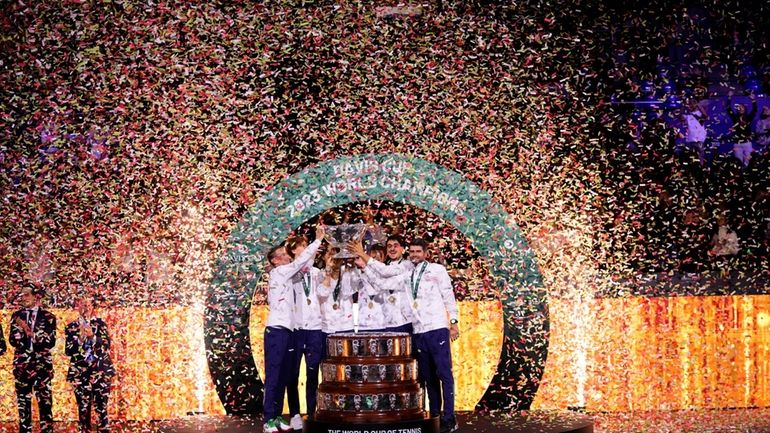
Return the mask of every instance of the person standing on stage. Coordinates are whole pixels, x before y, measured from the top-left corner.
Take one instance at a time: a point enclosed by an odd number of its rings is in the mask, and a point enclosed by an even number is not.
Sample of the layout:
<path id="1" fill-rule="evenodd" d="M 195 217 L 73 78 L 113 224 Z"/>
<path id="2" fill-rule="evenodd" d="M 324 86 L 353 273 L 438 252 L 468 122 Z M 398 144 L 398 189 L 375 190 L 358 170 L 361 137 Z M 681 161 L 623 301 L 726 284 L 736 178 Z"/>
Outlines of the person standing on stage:
<path id="1" fill-rule="evenodd" d="M 361 273 L 361 287 L 359 292 L 358 305 L 358 330 L 362 331 L 377 332 L 386 330 L 386 323 L 384 309 L 386 302 L 386 295 L 378 287 L 379 282 L 373 278 L 357 269 L 356 272 Z M 385 248 L 380 244 L 374 244 L 370 249 L 369 253 L 374 260 L 383 261 L 385 258 Z M 364 267 L 362 259 L 355 262 L 359 269 Z"/>
<path id="2" fill-rule="evenodd" d="M 325 273 L 321 284 L 318 288 L 319 298 L 321 305 L 322 329 L 325 335 L 343 332 L 353 332 L 355 325 L 353 316 L 354 302 L 354 294 L 358 292 L 361 284 L 360 275 L 352 268 L 351 264 L 342 259 L 332 258 L 336 251 L 330 248 L 325 257 Z"/>
<path id="3" fill-rule="evenodd" d="M 374 288 L 385 291 L 382 311 L 385 331 L 394 332 L 402 332 L 413 333 L 411 310 L 406 292 L 395 287 L 397 283 L 388 285 L 387 280 L 399 277 L 412 271 L 414 267 L 411 261 L 403 259 L 403 239 L 399 236 L 389 236 L 386 245 L 387 264 L 366 254 L 363 247 L 360 243 L 352 242 L 348 245 L 349 250 L 357 255 L 359 259 L 356 263 Z M 387 285 L 390 289 L 384 289 Z"/>
<path id="4" fill-rule="evenodd" d="M 406 332 L 411 334 L 413 331 L 411 310 L 405 292 L 390 290 L 387 296 L 387 303 L 384 308 L 387 331 L 396 332 Z M 386 247 L 387 259 L 385 263 L 390 266 L 401 270 L 401 273 L 411 272 L 415 267 L 410 260 L 404 259 L 404 241 L 402 237 L 397 235 L 388 236 Z"/>
<path id="5" fill-rule="evenodd" d="M 268 283 L 268 302 L 269 312 L 264 333 L 265 367 L 264 408 L 263 416 L 265 433 L 274 433 L 292 428 L 281 416 L 284 395 L 286 391 L 291 416 L 299 415 L 299 398 L 297 389 L 289 387 L 293 380 L 296 352 L 293 332 L 295 325 L 295 293 L 293 280 L 301 270 L 312 266 L 313 258 L 320 246 L 325 233 L 324 226 L 320 224 L 316 226 L 315 240 L 309 245 L 292 261 L 284 246 L 274 247 L 268 254 L 268 259 L 273 267 L 269 274 Z"/>
<path id="6" fill-rule="evenodd" d="M 409 257 L 414 266 L 413 270 L 398 277 L 385 280 L 383 290 L 404 290 L 411 305 L 414 330 L 413 341 L 418 367 L 418 375 L 421 382 L 426 387 L 430 403 L 430 416 L 441 416 L 441 433 L 450 433 L 458 429 L 454 409 L 454 381 L 452 368 L 451 351 L 449 341 L 455 341 L 459 336 L 458 311 L 451 280 L 445 267 L 426 260 L 428 245 L 424 240 L 417 238 L 409 244 Z M 367 267 L 382 268 L 386 266 L 365 256 L 361 257 L 361 247 L 350 248 L 363 259 L 367 259 Z M 443 414 L 441 410 L 443 396 Z"/>
<path id="7" fill-rule="evenodd" d="M 110 355 L 111 342 L 105 322 L 94 315 L 94 302 L 92 298 L 87 295 L 78 298 L 75 305 L 79 315 L 78 319 L 68 324 L 65 331 L 66 337 L 65 352 L 70 358 L 70 364 L 66 380 L 73 385 L 77 403 L 79 429 L 80 433 L 85 433 L 91 431 L 91 413 L 93 407 L 98 417 L 98 433 L 106 433 L 110 431 L 108 416 L 108 404 L 111 382 L 115 372 Z"/>
<path id="8" fill-rule="evenodd" d="M 43 289 L 33 286 L 25 286 L 20 293 L 20 301 L 23 308 L 13 313 L 11 318 L 9 342 L 14 349 L 13 370 L 19 416 L 19 433 L 32 433 L 32 410 L 31 403 L 33 391 L 37 400 L 41 433 L 53 433 L 52 402 L 51 384 L 53 376 L 53 366 L 51 353 L 56 341 L 56 317 L 39 305 L 44 293 Z"/>
<path id="9" fill-rule="evenodd" d="M 317 399 L 317 390 L 319 379 L 319 367 L 324 355 L 325 336 L 322 330 L 321 311 L 318 293 L 318 286 L 323 278 L 323 272 L 310 263 L 299 271 L 292 280 L 295 296 L 295 320 L 294 339 L 296 351 L 296 361 L 289 385 L 289 389 L 298 389 L 298 383 L 302 357 L 305 356 L 306 372 L 306 402 L 307 412 L 310 419 L 314 417 Z M 296 236 L 288 239 L 286 243 L 287 254 L 293 259 L 301 255 L 307 247 L 308 241 L 304 236 Z M 290 426 L 295 430 L 302 430 L 303 426 L 301 415 L 297 414 L 290 419 Z"/>
<path id="10" fill-rule="evenodd" d="M 458 428 L 454 410 L 454 382 L 449 341 L 455 341 L 459 336 L 458 311 L 451 280 L 445 266 L 426 261 L 427 243 L 419 238 L 412 241 L 409 246 L 409 258 L 415 267 L 404 281 L 408 283 L 406 296 L 412 300 L 413 325 L 414 329 L 413 340 L 417 351 L 418 373 L 425 382 L 430 402 L 430 411 L 432 416 L 441 415 L 441 433 L 454 432 Z M 441 411 L 442 395 L 443 399 L 443 415 Z M 447 312 L 450 318 L 447 324 Z"/>

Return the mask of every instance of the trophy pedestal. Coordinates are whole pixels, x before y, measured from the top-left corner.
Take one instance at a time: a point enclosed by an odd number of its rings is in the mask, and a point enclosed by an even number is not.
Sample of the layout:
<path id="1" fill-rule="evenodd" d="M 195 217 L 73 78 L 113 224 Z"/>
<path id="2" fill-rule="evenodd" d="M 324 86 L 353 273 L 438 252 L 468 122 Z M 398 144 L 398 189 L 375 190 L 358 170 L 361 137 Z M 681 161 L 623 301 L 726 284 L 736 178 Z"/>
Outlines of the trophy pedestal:
<path id="1" fill-rule="evenodd" d="M 318 403 L 309 432 L 354 433 L 358 431 L 372 433 L 381 431 L 385 433 L 436 433 L 432 428 L 431 420 L 424 411 L 424 396 L 417 380 L 417 368 L 415 359 L 411 355 L 411 337 L 408 333 L 388 332 L 334 333 L 327 337 L 327 357 L 320 365 L 322 381 L 318 388 Z"/>
<path id="2" fill-rule="evenodd" d="M 414 420 L 402 421 L 396 421 L 372 423 L 373 422 L 361 423 L 346 421 L 321 421 L 314 419 L 306 419 L 303 424 L 303 433 L 395 433 L 403 432 L 406 433 L 439 433 L 440 429 L 439 422 L 439 417 L 429 417 L 423 413 L 423 418 Z"/>

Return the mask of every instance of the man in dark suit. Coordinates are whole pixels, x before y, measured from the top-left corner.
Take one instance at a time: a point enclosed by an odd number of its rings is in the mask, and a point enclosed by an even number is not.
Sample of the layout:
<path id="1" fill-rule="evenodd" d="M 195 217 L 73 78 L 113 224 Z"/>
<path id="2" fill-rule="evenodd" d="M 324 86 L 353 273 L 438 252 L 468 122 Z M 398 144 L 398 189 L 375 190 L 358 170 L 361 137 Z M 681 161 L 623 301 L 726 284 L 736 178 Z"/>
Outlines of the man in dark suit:
<path id="1" fill-rule="evenodd" d="M 79 313 L 78 319 L 68 324 L 66 328 L 66 339 L 65 352 L 70 358 L 70 365 L 67 376 L 67 381 L 73 384 L 78 410 L 78 417 L 80 432 L 85 433 L 90 431 L 92 406 L 98 417 L 98 432 L 103 433 L 109 432 L 109 427 L 107 406 L 109 396 L 111 379 L 115 373 L 110 354 L 110 339 L 105 322 L 94 315 L 94 302 L 90 296 L 86 295 L 79 298 L 76 302 L 76 308 Z"/>
<path id="2" fill-rule="evenodd" d="M 52 313 L 40 307 L 40 302 L 44 294 L 43 289 L 30 285 L 23 288 L 20 295 L 20 302 L 23 308 L 13 313 L 11 319 L 9 341 L 14 348 L 13 370 L 19 416 L 19 433 L 32 433 L 32 421 L 31 400 L 33 391 L 38 403 L 41 433 L 53 433 L 51 381 L 53 377 L 53 367 L 51 351 L 56 341 L 56 318 Z"/>

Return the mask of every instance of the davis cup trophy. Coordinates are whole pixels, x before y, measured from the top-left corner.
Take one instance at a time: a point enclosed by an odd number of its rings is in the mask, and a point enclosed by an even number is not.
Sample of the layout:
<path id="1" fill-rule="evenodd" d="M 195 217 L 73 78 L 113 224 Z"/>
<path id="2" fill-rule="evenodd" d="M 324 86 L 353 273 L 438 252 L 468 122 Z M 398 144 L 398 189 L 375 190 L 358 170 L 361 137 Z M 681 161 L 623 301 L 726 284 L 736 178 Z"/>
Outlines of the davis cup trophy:
<path id="1" fill-rule="evenodd" d="M 333 226 L 325 226 L 326 232 L 325 237 L 331 246 L 340 250 L 340 251 L 332 257 L 342 259 L 350 259 L 358 256 L 348 250 L 348 242 L 358 240 L 363 236 L 366 230 L 366 225 L 359 223 L 354 224 L 344 224 Z"/>
<path id="2" fill-rule="evenodd" d="M 439 416 L 431 416 L 425 411 L 423 391 L 418 381 L 416 361 L 412 354 L 411 335 L 407 333 L 391 332 L 353 332 L 332 334 L 327 337 L 326 346 L 327 357 L 320 364 L 322 380 L 318 388 L 318 404 L 314 417 L 305 421 L 303 433 L 439 433 Z"/>

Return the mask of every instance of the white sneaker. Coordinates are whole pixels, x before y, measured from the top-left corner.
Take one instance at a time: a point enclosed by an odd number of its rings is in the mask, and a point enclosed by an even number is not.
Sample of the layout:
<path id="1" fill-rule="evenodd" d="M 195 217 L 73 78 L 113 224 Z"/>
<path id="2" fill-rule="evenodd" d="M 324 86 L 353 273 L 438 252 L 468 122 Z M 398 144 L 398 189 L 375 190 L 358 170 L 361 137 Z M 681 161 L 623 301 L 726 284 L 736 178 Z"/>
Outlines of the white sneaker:
<path id="1" fill-rule="evenodd" d="M 290 423 L 291 428 L 296 431 L 298 430 L 302 430 L 303 428 L 303 420 L 300 414 L 296 414 L 291 418 Z"/>
<path id="2" fill-rule="evenodd" d="M 275 422 L 275 420 L 269 420 L 268 422 L 264 423 L 263 428 L 263 432 L 266 433 L 276 433 L 280 432 Z"/>
<path id="3" fill-rule="evenodd" d="M 281 431 L 288 431 L 292 429 L 290 426 L 282 416 L 279 416 L 274 420 L 277 428 Z"/>

